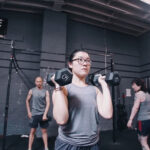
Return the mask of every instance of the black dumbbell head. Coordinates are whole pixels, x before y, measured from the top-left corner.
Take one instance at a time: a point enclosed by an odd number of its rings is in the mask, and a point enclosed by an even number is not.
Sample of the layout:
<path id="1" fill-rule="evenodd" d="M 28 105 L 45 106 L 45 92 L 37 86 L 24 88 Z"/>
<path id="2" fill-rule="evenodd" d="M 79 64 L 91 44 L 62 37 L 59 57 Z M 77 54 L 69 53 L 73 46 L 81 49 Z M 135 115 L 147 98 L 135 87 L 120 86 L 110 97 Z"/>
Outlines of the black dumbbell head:
<path id="1" fill-rule="evenodd" d="M 118 72 L 116 71 L 112 72 L 106 74 L 106 79 L 105 79 L 108 84 L 116 86 L 120 84 L 120 81 L 121 79 Z"/>
<path id="2" fill-rule="evenodd" d="M 99 86 L 98 77 L 99 79 L 100 74 L 91 74 L 88 78 L 88 79 L 93 85 L 98 86 Z"/>
<path id="3" fill-rule="evenodd" d="M 56 71 L 55 76 L 55 81 L 61 86 L 67 85 L 68 84 L 72 82 L 72 73 L 69 69 L 66 68 Z M 53 81 L 52 83 L 51 77 L 55 74 L 53 73 L 49 73 L 47 77 L 47 83 L 52 86 L 54 86 Z"/>
<path id="4" fill-rule="evenodd" d="M 111 72 L 106 74 L 105 80 L 109 85 L 113 85 L 116 86 L 120 84 L 120 81 L 121 79 L 118 73 L 119 72 L 114 71 L 116 72 Z M 98 81 L 98 79 L 100 75 L 101 74 L 91 74 L 89 77 L 89 82 L 90 80 L 92 84 L 96 86 L 99 86 L 100 85 Z"/>
<path id="5" fill-rule="evenodd" d="M 63 69 L 59 70 L 58 70 L 55 75 L 55 81 L 61 86 L 67 85 L 68 84 L 72 82 L 72 74 L 70 70 L 66 68 Z"/>
<path id="6" fill-rule="evenodd" d="M 115 86 L 119 85 L 121 80 L 120 76 L 119 76 L 118 72 L 114 72 L 113 83 L 111 83 Z"/>
<path id="7" fill-rule="evenodd" d="M 99 86 L 100 85 L 98 81 L 98 79 L 100 76 L 100 74 L 95 74 L 93 79 L 93 83 L 95 86 Z"/>

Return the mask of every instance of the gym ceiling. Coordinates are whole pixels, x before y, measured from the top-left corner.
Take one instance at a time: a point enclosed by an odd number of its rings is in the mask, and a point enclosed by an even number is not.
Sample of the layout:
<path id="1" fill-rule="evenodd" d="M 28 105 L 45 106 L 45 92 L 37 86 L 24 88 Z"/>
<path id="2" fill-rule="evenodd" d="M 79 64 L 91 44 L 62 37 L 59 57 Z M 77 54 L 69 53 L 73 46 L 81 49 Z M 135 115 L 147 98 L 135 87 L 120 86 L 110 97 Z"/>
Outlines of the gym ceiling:
<path id="1" fill-rule="evenodd" d="M 46 10 L 52 10 L 60 12 L 63 12 L 67 14 L 69 19 L 80 22 L 104 28 L 123 33 L 132 35 L 137 37 L 148 31 L 150 31 L 150 5 L 147 4 L 139 0 L 0 0 L 0 9 L 3 10 L 10 10 L 12 11 L 23 12 L 41 14 Z"/>

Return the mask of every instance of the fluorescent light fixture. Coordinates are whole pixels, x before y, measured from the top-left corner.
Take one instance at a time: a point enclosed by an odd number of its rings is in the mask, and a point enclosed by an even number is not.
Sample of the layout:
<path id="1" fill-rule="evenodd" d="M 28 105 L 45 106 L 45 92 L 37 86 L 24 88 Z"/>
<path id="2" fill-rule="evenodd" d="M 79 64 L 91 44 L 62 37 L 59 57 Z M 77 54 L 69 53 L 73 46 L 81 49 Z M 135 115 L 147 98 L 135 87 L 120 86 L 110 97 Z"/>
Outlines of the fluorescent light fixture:
<path id="1" fill-rule="evenodd" d="M 150 5 L 150 0 L 139 0 L 141 1 Z"/>

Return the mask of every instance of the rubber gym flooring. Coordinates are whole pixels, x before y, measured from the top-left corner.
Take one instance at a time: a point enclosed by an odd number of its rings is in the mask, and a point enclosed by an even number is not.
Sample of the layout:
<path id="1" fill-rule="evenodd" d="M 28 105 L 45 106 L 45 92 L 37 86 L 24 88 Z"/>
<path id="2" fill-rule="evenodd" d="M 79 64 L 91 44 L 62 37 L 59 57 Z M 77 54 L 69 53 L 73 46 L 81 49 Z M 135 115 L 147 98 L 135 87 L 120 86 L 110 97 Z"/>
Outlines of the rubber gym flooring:
<path id="1" fill-rule="evenodd" d="M 113 142 L 112 135 L 112 131 L 102 131 L 100 135 L 101 143 L 101 145 L 100 150 L 141 150 L 141 148 L 138 141 L 136 133 L 134 130 L 126 130 L 121 132 L 117 131 L 116 134 L 116 142 Z M 7 136 L 6 139 L 6 145 L 5 150 L 27 150 L 28 140 L 28 138 L 23 138 L 19 135 L 14 135 L 10 136 Z M 41 138 L 35 138 L 33 146 L 33 150 L 43 150 L 43 142 Z M 54 148 L 55 137 L 49 137 L 48 140 L 49 146 L 49 150 L 53 150 Z M 0 137 L 0 150 L 2 150 L 2 137 Z"/>

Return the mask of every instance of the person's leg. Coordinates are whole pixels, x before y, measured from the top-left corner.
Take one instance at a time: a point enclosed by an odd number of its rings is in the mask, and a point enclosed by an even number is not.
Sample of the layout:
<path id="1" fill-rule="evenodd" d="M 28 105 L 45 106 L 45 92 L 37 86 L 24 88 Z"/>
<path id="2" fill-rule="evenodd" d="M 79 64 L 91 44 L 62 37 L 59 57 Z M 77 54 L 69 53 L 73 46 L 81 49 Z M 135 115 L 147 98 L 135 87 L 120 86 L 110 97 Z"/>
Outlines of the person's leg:
<path id="1" fill-rule="evenodd" d="M 28 150 L 31 150 L 32 149 L 32 145 L 33 143 L 36 130 L 36 128 L 31 128 L 29 138 L 28 146 Z"/>
<path id="2" fill-rule="evenodd" d="M 40 124 L 42 135 L 42 137 L 44 145 L 45 150 L 48 150 L 48 138 L 47 129 L 49 125 L 48 121 L 43 121 L 43 120 L 39 122 Z M 42 118 L 43 114 L 42 116 L 41 114 L 41 120 Z"/>
<path id="3" fill-rule="evenodd" d="M 138 135 L 138 138 L 142 147 L 142 150 L 150 150 L 150 148 L 148 144 L 148 136 L 142 136 Z"/>
<path id="4" fill-rule="evenodd" d="M 48 150 L 48 140 L 47 129 L 43 128 L 41 128 L 42 136 L 44 144 L 45 150 Z"/>
<path id="5" fill-rule="evenodd" d="M 33 143 L 36 130 L 37 126 L 38 128 L 38 123 L 37 116 L 31 116 L 33 117 L 29 120 L 29 124 L 31 128 L 30 132 L 29 137 L 28 150 L 32 150 L 32 145 Z"/>

